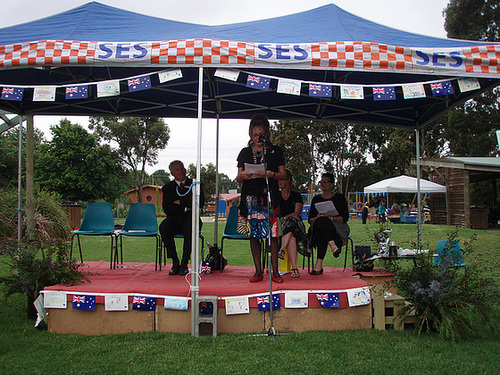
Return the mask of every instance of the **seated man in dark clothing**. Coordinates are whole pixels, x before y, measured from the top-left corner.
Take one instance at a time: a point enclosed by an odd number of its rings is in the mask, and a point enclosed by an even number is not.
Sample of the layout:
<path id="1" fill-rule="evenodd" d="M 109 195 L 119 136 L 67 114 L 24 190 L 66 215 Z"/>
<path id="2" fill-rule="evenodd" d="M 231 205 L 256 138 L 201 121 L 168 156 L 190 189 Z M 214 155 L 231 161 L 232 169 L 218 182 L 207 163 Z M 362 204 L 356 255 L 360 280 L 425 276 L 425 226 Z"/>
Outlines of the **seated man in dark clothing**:
<path id="1" fill-rule="evenodd" d="M 159 230 L 167 251 L 167 258 L 171 258 L 173 265 L 169 273 L 171 275 L 186 275 L 188 272 L 188 264 L 191 252 L 191 244 L 192 230 L 191 226 L 192 218 L 192 196 L 193 180 L 186 177 L 186 169 L 181 161 L 175 160 L 170 163 L 169 168 L 174 179 L 162 187 L 163 196 L 163 200 L 162 204 L 166 217 L 160 225 Z M 181 263 L 179 260 L 174 239 L 174 234 L 182 234 L 184 238 L 183 252 Z M 200 200 L 198 210 L 202 208 L 204 204 L 204 194 L 200 188 Z M 200 220 L 200 229 L 202 224 Z"/>

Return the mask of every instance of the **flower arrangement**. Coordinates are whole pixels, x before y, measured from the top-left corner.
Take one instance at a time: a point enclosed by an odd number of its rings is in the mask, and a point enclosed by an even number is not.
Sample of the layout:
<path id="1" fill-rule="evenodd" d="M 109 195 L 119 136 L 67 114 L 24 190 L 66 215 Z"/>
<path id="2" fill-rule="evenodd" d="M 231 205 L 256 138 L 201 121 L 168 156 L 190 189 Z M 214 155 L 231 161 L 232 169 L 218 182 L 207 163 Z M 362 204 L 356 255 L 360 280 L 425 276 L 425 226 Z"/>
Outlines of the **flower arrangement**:
<path id="1" fill-rule="evenodd" d="M 496 312 L 495 304 L 499 296 L 494 280 L 485 275 L 472 260 L 467 258 L 467 267 L 456 267 L 457 259 L 453 259 L 452 252 L 453 243 L 458 240 L 458 229 L 448 235 L 448 245 L 442 255 L 443 261 L 438 264 L 434 262 L 432 254 L 423 254 L 418 256 L 412 267 L 406 268 L 397 262 L 391 262 L 389 268 L 395 276 L 394 282 L 398 289 L 398 293 L 402 294 L 410 303 L 402 314 L 407 314 L 410 310 L 414 310 L 417 318 L 417 332 L 438 332 L 443 338 L 455 340 L 472 335 L 481 327 L 487 326 L 492 329 L 496 329 L 494 316 Z M 472 245 L 475 239 L 475 235 L 464 243 L 462 251 L 464 258 L 471 255 L 473 249 Z"/>

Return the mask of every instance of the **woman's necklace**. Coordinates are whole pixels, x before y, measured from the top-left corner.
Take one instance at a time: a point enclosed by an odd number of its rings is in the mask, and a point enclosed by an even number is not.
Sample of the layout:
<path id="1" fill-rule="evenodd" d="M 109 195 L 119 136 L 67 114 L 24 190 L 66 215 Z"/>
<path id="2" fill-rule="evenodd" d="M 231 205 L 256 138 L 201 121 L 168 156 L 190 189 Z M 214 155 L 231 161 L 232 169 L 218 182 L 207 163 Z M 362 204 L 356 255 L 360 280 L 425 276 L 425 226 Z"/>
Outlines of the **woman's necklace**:
<path id="1" fill-rule="evenodd" d="M 263 151 L 257 151 L 255 148 L 255 146 L 252 146 L 253 160 L 254 164 L 257 164 L 262 163 L 263 159 Z"/>

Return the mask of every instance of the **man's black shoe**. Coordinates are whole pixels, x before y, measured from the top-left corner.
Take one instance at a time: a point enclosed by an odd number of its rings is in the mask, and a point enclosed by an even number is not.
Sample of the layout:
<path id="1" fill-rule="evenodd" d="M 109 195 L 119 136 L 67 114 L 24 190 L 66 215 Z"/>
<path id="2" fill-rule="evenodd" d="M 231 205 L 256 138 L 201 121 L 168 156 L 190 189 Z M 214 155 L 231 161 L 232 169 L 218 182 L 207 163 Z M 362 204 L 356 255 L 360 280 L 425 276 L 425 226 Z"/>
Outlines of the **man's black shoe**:
<path id="1" fill-rule="evenodd" d="M 169 270 L 169 275 L 178 275 L 180 271 L 180 267 L 178 263 L 176 264 L 174 263 L 170 271 Z"/>
<path id="2" fill-rule="evenodd" d="M 179 275 L 184 275 L 188 274 L 188 269 L 187 265 L 181 264 L 181 265 L 178 272 Z"/>

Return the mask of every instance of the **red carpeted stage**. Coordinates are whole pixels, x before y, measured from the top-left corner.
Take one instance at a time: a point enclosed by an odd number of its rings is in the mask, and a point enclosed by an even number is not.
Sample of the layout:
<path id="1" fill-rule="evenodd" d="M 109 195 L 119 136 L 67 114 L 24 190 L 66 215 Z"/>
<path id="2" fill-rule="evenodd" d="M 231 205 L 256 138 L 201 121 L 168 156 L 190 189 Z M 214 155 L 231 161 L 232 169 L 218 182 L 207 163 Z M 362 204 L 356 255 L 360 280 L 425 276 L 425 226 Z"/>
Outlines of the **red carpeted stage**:
<path id="1" fill-rule="evenodd" d="M 164 307 L 164 300 L 179 297 L 189 297 L 191 276 L 168 276 L 169 264 L 156 272 L 154 263 L 126 263 L 120 268 L 110 270 L 108 262 L 85 262 L 85 271 L 88 275 L 89 282 L 73 286 L 57 285 L 45 288 L 44 295 L 59 292 L 67 301 L 67 307 L 45 305 L 48 312 L 48 331 L 60 333 L 99 334 L 151 331 L 191 333 L 191 311 L 175 310 Z M 372 327 L 372 312 L 369 289 L 370 284 L 385 282 L 390 275 L 376 270 L 361 275 L 349 269 L 325 267 L 323 276 L 310 276 L 306 270 L 300 270 L 300 277 L 292 279 L 289 274 L 283 275 L 284 283 L 273 283 L 273 294 L 280 294 L 281 308 L 273 310 L 273 325 L 277 331 L 364 329 Z M 200 274 L 199 285 L 199 296 L 214 296 L 218 297 L 217 322 L 217 332 L 247 333 L 265 331 L 270 328 L 269 311 L 259 311 L 257 307 L 257 296 L 269 294 L 269 278 L 265 278 L 263 282 L 250 283 L 249 280 L 253 273 L 253 267 L 227 266 L 222 273 L 218 271 L 208 274 Z M 127 311 L 106 311 L 104 303 L 108 295 L 126 295 L 130 303 Z M 96 295 L 95 311 L 76 310 L 72 308 L 73 295 Z M 133 296 L 156 297 L 156 308 L 152 311 L 139 311 L 131 309 Z M 318 300 L 317 293 L 338 293 L 338 308 L 324 308 Z M 227 300 L 241 297 L 247 302 L 246 311 L 232 314 L 226 310 Z M 290 296 L 300 303 L 293 306 Z"/>

